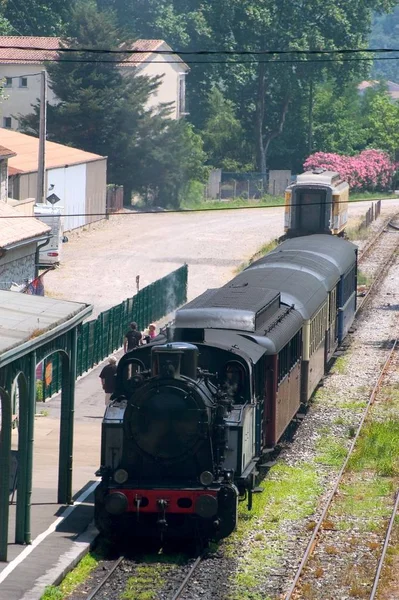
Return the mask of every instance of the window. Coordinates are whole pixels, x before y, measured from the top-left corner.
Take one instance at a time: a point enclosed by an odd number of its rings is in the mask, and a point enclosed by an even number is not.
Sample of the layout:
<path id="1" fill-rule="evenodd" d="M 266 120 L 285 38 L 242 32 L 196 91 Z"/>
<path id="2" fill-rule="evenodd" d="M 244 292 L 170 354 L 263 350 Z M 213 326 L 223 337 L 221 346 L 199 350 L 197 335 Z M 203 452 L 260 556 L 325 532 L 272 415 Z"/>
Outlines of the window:
<path id="1" fill-rule="evenodd" d="M 186 111 L 185 90 L 185 77 L 181 76 L 178 81 L 178 118 L 180 117 L 188 114 Z"/>
<path id="2" fill-rule="evenodd" d="M 22 88 L 27 88 L 28 86 L 28 81 L 27 77 L 20 77 L 19 82 L 19 87 Z"/>
<path id="3" fill-rule="evenodd" d="M 12 118 L 10 117 L 3 117 L 3 127 L 5 128 L 9 128 L 9 130 L 12 126 Z"/>
<path id="4" fill-rule="evenodd" d="M 280 384 L 283 379 L 288 375 L 298 362 L 301 357 L 301 329 L 286 345 L 285 347 L 281 349 L 278 355 L 278 383 Z"/>
<path id="5" fill-rule="evenodd" d="M 12 86 L 12 77 L 5 77 L 5 87 L 7 88 L 11 88 Z"/>

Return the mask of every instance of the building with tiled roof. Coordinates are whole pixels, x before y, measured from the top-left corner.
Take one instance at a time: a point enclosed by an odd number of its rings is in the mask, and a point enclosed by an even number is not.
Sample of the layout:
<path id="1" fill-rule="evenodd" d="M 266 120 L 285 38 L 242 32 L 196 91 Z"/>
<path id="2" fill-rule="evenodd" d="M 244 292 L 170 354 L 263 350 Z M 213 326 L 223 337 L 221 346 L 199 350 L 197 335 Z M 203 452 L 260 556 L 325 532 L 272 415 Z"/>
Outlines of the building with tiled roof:
<path id="1" fill-rule="evenodd" d="M 20 286 L 34 279 L 36 275 L 36 254 L 38 243 L 46 240 L 51 231 L 50 227 L 38 219 L 31 217 L 22 217 L 19 212 L 4 202 L 0 200 L 0 290 L 9 290 L 14 283 Z"/>
<path id="2" fill-rule="evenodd" d="M 387 81 L 386 84 L 388 93 L 391 98 L 396 101 L 399 100 L 399 84 L 391 81 Z M 358 86 L 358 90 L 360 94 L 363 94 L 367 89 L 377 87 L 380 82 L 376 80 L 370 80 L 368 81 L 366 80 L 361 82 Z"/>
<path id="3" fill-rule="evenodd" d="M 81 227 L 102 218 L 106 211 L 106 175 L 107 161 L 106 157 L 57 143 L 46 141 L 45 146 L 45 164 L 46 168 L 45 187 L 46 197 L 52 193 L 60 199 L 58 204 L 63 210 L 65 231 Z M 15 155 L 8 159 L 9 190 L 9 196 L 17 200 L 24 200 L 30 198 L 36 198 L 39 143 L 38 138 L 8 129 L 0 129 L 0 142 L 12 151 Z"/>
<path id="4" fill-rule="evenodd" d="M 0 36 L 0 78 L 5 80 L 5 97 L 0 105 L 0 127 L 18 129 L 18 116 L 32 113 L 32 104 L 35 104 L 40 96 L 40 71 L 45 67 L 45 60 L 53 60 L 57 58 L 60 45 L 59 37 L 11 36 Z M 142 75 L 162 77 L 161 83 L 149 102 L 149 106 L 155 106 L 161 103 L 169 103 L 173 105 L 171 117 L 178 118 L 186 113 L 185 102 L 185 77 L 189 70 L 189 66 L 162 40 L 143 40 L 139 39 L 130 45 L 124 44 L 121 48 L 130 51 L 125 55 L 121 55 L 120 68 L 124 74 L 138 73 Z M 48 94 L 48 102 L 54 104 L 57 100 L 49 85 Z M 163 51 L 159 55 L 156 51 Z"/>

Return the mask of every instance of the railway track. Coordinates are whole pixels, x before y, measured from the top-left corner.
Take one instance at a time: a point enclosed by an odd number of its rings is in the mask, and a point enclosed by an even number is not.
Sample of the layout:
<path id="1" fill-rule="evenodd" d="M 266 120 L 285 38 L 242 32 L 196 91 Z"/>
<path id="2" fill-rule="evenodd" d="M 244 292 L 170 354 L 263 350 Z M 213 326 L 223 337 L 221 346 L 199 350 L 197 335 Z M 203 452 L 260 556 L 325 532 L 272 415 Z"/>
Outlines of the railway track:
<path id="1" fill-rule="evenodd" d="M 106 583 L 110 580 L 117 569 L 118 569 L 125 559 L 123 555 L 116 560 L 114 564 L 104 577 L 100 581 L 94 589 L 87 595 L 86 600 L 93 600 L 98 597 L 99 594 L 103 588 Z"/>
<path id="2" fill-rule="evenodd" d="M 194 574 L 202 560 L 204 555 L 202 554 L 197 557 L 197 558 L 177 590 L 170 599 L 173 600 L 179 600 L 181 597 L 187 586 L 192 579 Z"/>
<path id="3" fill-rule="evenodd" d="M 378 564 L 374 579 L 373 587 L 370 596 L 370 600 L 375 600 L 377 592 L 385 560 L 387 551 L 389 546 L 390 539 L 396 516 L 398 512 L 399 508 L 399 489 L 396 494 L 395 503 L 391 515 L 386 533 L 380 558 Z"/>
<path id="4" fill-rule="evenodd" d="M 297 595 L 298 586 L 305 569 L 309 561 L 317 546 L 319 536 L 324 524 L 327 520 L 327 515 L 333 503 L 344 475 L 346 473 L 348 464 L 352 456 L 361 432 L 379 391 L 382 383 L 390 367 L 399 346 L 399 338 L 395 338 L 394 342 L 387 358 L 381 370 L 377 381 L 372 391 L 358 427 L 344 462 L 339 472 L 332 490 L 329 495 L 318 520 L 313 530 L 312 534 L 290 587 L 285 596 L 285 600 L 293 600 L 302 597 Z M 390 535 L 398 507 L 399 497 L 398 493 L 387 532 L 379 565 L 376 574 L 373 588 L 374 594 L 370 598 L 374 598 L 388 545 Z"/>
<path id="5" fill-rule="evenodd" d="M 85 593 L 85 600 L 95 600 L 100 597 L 113 598 L 109 594 L 109 588 L 113 578 L 124 563 L 129 563 L 129 559 L 124 556 L 120 556 L 112 565 L 104 576 L 95 586 L 91 591 Z M 179 600 L 196 572 L 205 554 L 201 553 L 190 566 L 182 581 L 178 585 L 177 589 L 168 595 L 164 595 L 170 600 Z M 115 586 L 115 592 L 124 590 L 117 590 L 117 587 L 121 585 L 120 581 L 118 580 Z M 173 579 L 176 578 L 177 573 L 173 573 Z M 132 571 L 129 576 L 134 576 L 134 571 Z M 146 563 L 145 561 L 139 564 L 142 565 Z M 144 590 L 140 590 L 140 593 L 144 592 Z M 108 589 L 104 589 L 107 585 Z"/>

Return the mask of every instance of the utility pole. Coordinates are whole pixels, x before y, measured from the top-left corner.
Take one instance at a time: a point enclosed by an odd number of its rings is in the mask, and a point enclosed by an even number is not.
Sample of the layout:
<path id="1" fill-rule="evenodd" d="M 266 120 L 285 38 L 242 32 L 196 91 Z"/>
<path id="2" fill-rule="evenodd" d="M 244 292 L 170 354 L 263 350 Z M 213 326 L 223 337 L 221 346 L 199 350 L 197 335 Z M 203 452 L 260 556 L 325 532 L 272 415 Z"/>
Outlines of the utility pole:
<path id="1" fill-rule="evenodd" d="M 308 154 L 311 155 L 313 148 L 313 116 L 314 94 L 314 87 L 313 76 L 311 76 L 310 83 L 309 94 L 308 117 Z"/>
<path id="2" fill-rule="evenodd" d="M 40 105 L 40 117 L 39 140 L 38 167 L 37 184 L 36 203 L 44 203 L 45 201 L 44 195 L 45 167 L 45 151 L 46 129 L 47 107 L 47 74 L 44 69 L 41 73 L 41 82 Z"/>

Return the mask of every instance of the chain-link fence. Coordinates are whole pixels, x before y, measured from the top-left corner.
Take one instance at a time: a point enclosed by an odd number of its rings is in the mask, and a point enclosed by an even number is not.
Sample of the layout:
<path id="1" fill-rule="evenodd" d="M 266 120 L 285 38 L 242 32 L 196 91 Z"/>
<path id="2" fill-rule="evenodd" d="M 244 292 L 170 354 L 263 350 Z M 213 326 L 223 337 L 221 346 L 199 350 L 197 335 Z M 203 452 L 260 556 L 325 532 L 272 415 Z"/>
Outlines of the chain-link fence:
<path id="1" fill-rule="evenodd" d="M 240 198 L 245 199 L 260 199 L 267 191 L 267 187 L 265 184 L 268 178 L 268 174 L 256 173 L 239 173 L 221 172 L 221 178 L 219 196 L 221 200 Z"/>
<path id="2" fill-rule="evenodd" d="M 140 330 L 145 329 L 151 322 L 159 320 L 187 301 L 187 287 L 188 267 L 185 265 L 142 289 L 135 296 L 108 310 L 101 313 L 97 319 L 84 323 L 80 330 L 77 345 L 77 376 L 81 375 L 118 349 L 122 347 L 124 337 L 130 322 L 136 321 Z M 61 389 L 61 377 L 62 367 L 60 354 L 56 353 L 44 361 L 43 376 L 43 387 L 42 400 L 48 398 Z"/>

